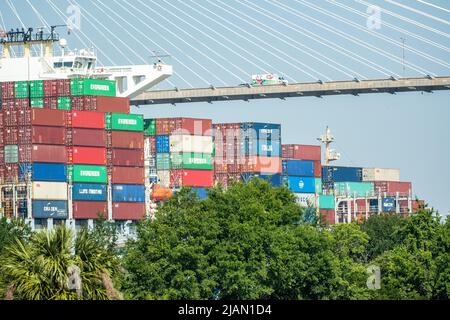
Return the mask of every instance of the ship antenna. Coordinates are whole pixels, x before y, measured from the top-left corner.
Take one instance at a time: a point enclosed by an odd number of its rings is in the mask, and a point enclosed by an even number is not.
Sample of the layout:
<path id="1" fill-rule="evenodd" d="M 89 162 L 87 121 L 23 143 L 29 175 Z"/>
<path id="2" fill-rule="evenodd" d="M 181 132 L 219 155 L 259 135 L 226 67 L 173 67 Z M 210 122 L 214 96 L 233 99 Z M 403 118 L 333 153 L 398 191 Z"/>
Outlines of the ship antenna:
<path id="1" fill-rule="evenodd" d="M 331 142 L 332 144 L 335 140 L 334 136 L 331 133 L 331 131 L 328 126 L 326 126 L 326 130 L 324 135 L 322 135 L 318 138 L 316 139 L 318 140 L 324 144 L 325 144 L 325 165 L 327 165 L 328 166 L 331 161 L 334 161 L 339 160 L 341 155 L 334 150 L 330 148 Z"/>

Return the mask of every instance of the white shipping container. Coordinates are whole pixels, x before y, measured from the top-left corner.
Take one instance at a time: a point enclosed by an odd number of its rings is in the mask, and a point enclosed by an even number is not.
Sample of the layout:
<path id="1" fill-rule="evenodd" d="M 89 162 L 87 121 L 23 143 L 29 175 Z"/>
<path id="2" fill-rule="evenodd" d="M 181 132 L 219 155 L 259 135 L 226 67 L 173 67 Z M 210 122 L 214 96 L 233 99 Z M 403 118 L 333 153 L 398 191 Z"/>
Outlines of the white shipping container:
<path id="1" fill-rule="evenodd" d="M 400 180 L 400 170 L 398 169 L 382 168 L 363 168 L 363 181 L 394 181 L 399 182 Z"/>
<path id="2" fill-rule="evenodd" d="M 32 199 L 39 200 L 68 200 L 68 184 L 63 182 L 32 182 Z"/>
<path id="3" fill-rule="evenodd" d="M 150 151 L 150 137 L 145 137 L 144 142 L 144 160 L 149 160 L 151 158 Z"/>
<path id="4" fill-rule="evenodd" d="M 204 136 L 182 135 L 170 135 L 170 152 L 178 153 L 182 152 L 189 153 L 199 153 L 212 154 L 213 150 L 213 141 L 211 136 Z"/>
<path id="5" fill-rule="evenodd" d="M 159 185 L 163 188 L 169 188 L 170 186 L 170 170 L 158 170 L 157 173 L 157 177 Z"/>
<path id="6" fill-rule="evenodd" d="M 297 197 L 297 202 L 300 206 L 307 207 L 315 207 L 316 205 L 316 198 L 315 194 L 305 193 L 295 193 L 296 199 Z"/>

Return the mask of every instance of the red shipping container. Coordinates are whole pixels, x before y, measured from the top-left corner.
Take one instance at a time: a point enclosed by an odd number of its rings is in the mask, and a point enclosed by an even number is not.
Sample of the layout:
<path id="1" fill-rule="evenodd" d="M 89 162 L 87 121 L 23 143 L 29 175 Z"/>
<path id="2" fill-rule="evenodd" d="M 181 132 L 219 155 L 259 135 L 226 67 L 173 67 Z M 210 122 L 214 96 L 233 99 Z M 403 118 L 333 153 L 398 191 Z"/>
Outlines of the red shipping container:
<path id="1" fill-rule="evenodd" d="M 213 187 L 213 170 L 186 170 L 180 169 L 182 170 L 170 170 L 170 188 L 178 188 L 183 186 L 202 187 Z"/>
<path id="2" fill-rule="evenodd" d="M 58 105 L 58 101 L 57 97 L 46 97 L 48 98 L 44 98 L 44 108 L 47 109 L 57 109 Z"/>
<path id="3" fill-rule="evenodd" d="M 6 183 L 17 182 L 19 179 L 19 164 L 6 164 L 4 167 L 4 180 Z"/>
<path id="4" fill-rule="evenodd" d="M 1 96 L 2 100 L 10 99 L 14 99 L 15 96 L 14 91 L 14 82 L 10 81 L 11 82 L 2 82 L 1 85 Z"/>
<path id="5" fill-rule="evenodd" d="M 71 110 L 74 111 L 84 111 L 84 101 L 83 96 L 72 96 L 71 99 Z"/>
<path id="6" fill-rule="evenodd" d="M 374 181 L 375 188 L 375 192 L 379 192 L 383 193 L 385 192 L 392 195 L 398 192 L 401 194 L 409 194 L 410 191 L 412 191 L 412 183 L 410 182 L 405 182 L 383 181 L 376 181 L 375 183 Z"/>
<path id="7" fill-rule="evenodd" d="M 17 126 L 18 122 L 18 112 L 17 110 L 13 110 L 7 109 L 8 110 L 3 110 L 3 125 L 6 126 Z"/>
<path id="8" fill-rule="evenodd" d="M 112 162 L 113 166 L 123 166 L 140 167 L 144 166 L 144 154 L 143 149 L 138 150 L 124 149 L 113 149 L 112 152 Z"/>
<path id="9" fill-rule="evenodd" d="M 73 219 L 98 219 L 100 215 L 107 219 L 107 202 L 85 201 L 73 201 Z"/>
<path id="10" fill-rule="evenodd" d="M 58 80 L 44 80 L 44 97 L 57 97 L 58 95 Z"/>
<path id="11" fill-rule="evenodd" d="M 20 126 L 30 126 L 31 124 L 32 110 L 30 109 L 26 109 L 28 110 L 18 110 L 17 117 L 17 124 Z"/>
<path id="12" fill-rule="evenodd" d="M 58 126 L 62 127 L 66 126 L 66 122 L 67 112 L 63 110 L 38 109 L 31 109 L 31 122 L 33 125 L 52 126 Z"/>
<path id="13" fill-rule="evenodd" d="M 5 144 L 10 145 L 14 145 L 18 144 L 18 128 L 16 127 L 8 127 L 3 129 L 4 140 Z"/>
<path id="14" fill-rule="evenodd" d="M 70 113 L 69 126 L 76 128 L 105 129 L 105 115 L 102 113 L 83 111 L 74 111 Z"/>
<path id="15" fill-rule="evenodd" d="M 314 177 L 318 178 L 322 176 L 322 168 L 321 161 L 314 161 Z"/>
<path id="16" fill-rule="evenodd" d="M 67 154 L 67 150 L 65 146 L 49 145 L 32 145 L 32 161 L 35 162 L 61 163 L 66 163 L 68 160 Z"/>
<path id="17" fill-rule="evenodd" d="M 112 168 L 112 183 L 115 184 L 144 184 L 144 168 L 140 167 L 118 167 L 116 166 Z"/>
<path id="18" fill-rule="evenodd" d="M 68 162 L 75 164 L 98 165 L 106 165 L 106 148 L 82 147 L 74 147 L 72 148 L 68 148 Z"/>
<path id="19" fill-rule="evenodd" d="M 280 157 L 271 157 L 253 156 L 244 158 L 240 158 L 239 160 L 241 164 L 240 169 L 241 172 L 248 172 L 269 173 L 281 173 L 282 167 L 282 162 Z"/>
<path id="20" fill-rule="evenodd" d="M 18 143 L 22 145 L 27 144 L 31 144 L 32 138 L 32 127 L 30 126 L 19 126 L 18 133 Z"/>
<path id="21" fill-rule="evenodd" d="M 30 144 L 25 144 L 23 145 L 19 145 L 19 162 L 24 163 L 31 163 L 32 161 L 32 147 L 34 147 Z"/>
<path id="22" fill-rule="evenodd" d="M 4 135 L 3 130 L 4 129 L 0 128 L 1 132 L 0 130 L 0 147 L 3 147 L 5 143 L 4 142 Z M 1 151 L 3 149 L 1 148 L 0 148 Z"/>
<path id="23" fill-rule="evenodd" d="M 32 126 L 32 144 L 41 144 L 62 145 L 66 145 L 66 128 L 62 127 L 58 127 L 36 126 Z"/>
<path id="24" fill-rule="evenodd" d="M 20 110 L 29 109 L 30 105 L 30 103 L 29 99 L 25 98 L 27 99 L 15 99 L 14 102 L 14 107 L 16 110 Z"/>
<path id="25" fill-rule="evenodd" d="M 335 224 L 335 211 L 332 209 L 327 210 L 321 209 L 320 212 L 322 219 L 322 221 L 324 224 L 331 225 Z"/>
<path id="26" fill-rule="evenodd" d="M 3 128 L 4 124 L 3 126 L 3 114 L 0 110 L 0 128 Z"/>
<path id="27" fill-rule="evenodd" d="M 94 129 L 83 129 L 75 128 L 70 131 L 71 133 L 71 141 L 72 145 L 77 146 L 83 146 L 102 147 L 106 147 L 106 133 L 104 130 Z"/>
<path id="28" fill-rule="evenodd" d="M 149 139 L 149 151 L 150 155 L 155 155 L 156 153 L 156 136 L 149 136 L 151 137 L 146 137 L 144 138 Z"/>
<path id="29" fill-rule="evenodd" d="M 112 214 L 114 220 L 141 220 L 145 218 L 145 203 L 129 202 L 125 203 L 121 202 L 115 202 L 112 206 Z"/>
<path id="30" fill-rule="evenodd" d="M 282 145 L 282 157 L 286 159 L 290 159 L 307 160 L 321 161 L 321 147 L 319 146 L 310 145 L 290 144 Z"/>
<path id="31" fill-rule="evenodd" d="M 156 135 L 199 135 L 212 136 L 213 133 L 212 128 L 212 120 L 208 119 L 188 118 L 160 118 L 156 120 Z"/>
<path id="32" fill-rule="evenodd" d="M 0 148 L 0 166 L 4 165 L 5 159 L 5 155 L 4 148 Z"/>
<path id="33" fill-rule="evenodd" d="M 116 131 L 112 131 L 111 137 L 112 141 L 111 145 L 113 148 L 136 149 L 144 149 L 144 136 L 143 132 Z"/>
<path id="34" fill-rule="evenodd" d="M 59 79 L 61 80 L 57 80 L 57 86 L 58 86 L 57 90 L 58 96 L 69 96 L 71 95 L 70 86 L 70 79 Z"/>
<path id="35" fill-rule="evenodd" d="M 130 114 L 130 99 L 128 98 L 117 97 L 97 96 L 83 96 L 83 110 L 87 111 L 106 112 L 123 113 Z"/>
<path id="36" fill-rule="evenodd" d="M 15 100 L 6 100 L 2 101 L 2 111 L 11 110 L 15 110 Z"/>

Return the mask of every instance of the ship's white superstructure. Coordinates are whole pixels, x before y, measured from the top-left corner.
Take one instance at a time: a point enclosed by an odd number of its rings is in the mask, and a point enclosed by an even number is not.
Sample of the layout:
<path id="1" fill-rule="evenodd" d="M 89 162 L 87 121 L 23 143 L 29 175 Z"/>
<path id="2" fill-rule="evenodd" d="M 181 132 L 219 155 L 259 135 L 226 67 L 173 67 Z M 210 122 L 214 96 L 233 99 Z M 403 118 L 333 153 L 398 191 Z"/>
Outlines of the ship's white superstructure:
<path id="1" fill-rule="evenodd" d="M 93 49 L 69 50 L 66 39 L 60 39 L 58 34 L 54 32 L 53 26 L 51 33 L 47 34 L 40 32 L 33 34 L 33 28 L 26 31 L 15 31 L 3 32 L 0 44 L 2 48 L 0 59 L 0 82 L 30 80 L 42 80 L 86 77 L 113 80 L 117 80 L 117 96 L 126 97 L 132 98 L 154 86 L 172 75 L 172 66 L 165 64 L 160 61 L 150 65 L 138 65 L 101 67 L 97 66 L 97 57 Z"/>

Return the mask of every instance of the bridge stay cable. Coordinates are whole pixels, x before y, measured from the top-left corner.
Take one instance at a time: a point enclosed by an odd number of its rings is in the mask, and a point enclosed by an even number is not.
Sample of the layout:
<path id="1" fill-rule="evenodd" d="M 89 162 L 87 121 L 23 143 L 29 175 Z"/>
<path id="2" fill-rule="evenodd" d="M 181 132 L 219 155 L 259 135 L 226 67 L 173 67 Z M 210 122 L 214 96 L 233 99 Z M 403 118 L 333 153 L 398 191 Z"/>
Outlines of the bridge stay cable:
<path id="1" fill-rule="evenodd" d="M 445 51 L 450 53 L 450 48 L 449 48 L 431 40 L 415 33 L 409 31 L 403 28 L 401 28 L 387 22 L 386 22 L 384 18 L 381 22 L 382 25 L 399 32 L 413 38 Z M 338 2 L 335 0 L 325 0 L 330 4 L 341 8 L 349 12 L 351 12 L 362 17 L 366 19 L 370 17 L 370 15 L 362 12 Z"/>
<path id="2" fill-rule="evenodd" d="M 448 25 L 450 25 L 450 22 L 447 21 L 435 16 L 422 11 L 403 4 L 397 2 L 392 0 L 385 0 L 385 2 L 392 4 L 399 7 L 415 13 L 426 17 L 438 22 Z"/>
<path id="3" fill-rule="evenodd" d="M 134 19 L 140 22 L 144 27 L 150 29 L 148 30 L 154 31 L 149 27 L 148 22 L 141 19 L 137 14 L 138 13 L 144 15 L 144 13 L 140 10 L 131 4 L 124 0 L 124 3 L 128 6 L 136 10 L 136 14 L 127 9 L 126 7 L 121 5 L 120 3 L 115 1 L 115 3 L 121 7 L 125 11 L 129 14 L 134 17 Z M 182 66 L 188 70 L 204 83 L 209 85 L 209 82 L 197 72 L 184 63 L 180 60 L 174 56 L 174 60 Z M 164 37 L 163 39 L 169 43 L 169 45 L 173 47 L 187 57 L 189 60 L 203 68 L 199 63 L 184 51 L 175 44 L 169 41 Z M 156 43 L 148 36 L 141 30 L 132 26 L 135 30 L 145 38 L 155 45 L 163 50 L 164 52 L 170 52 L 161 45 Z M 189 87 L 194 88 L 192 84 L 180 75 L 178 75 Z M 146 19 L 149 19 L 152 23 L 157 24 L 155 20 L 148 16 L 146 16 Z"/>
<path id="4" fill-rule="evenodd" d="M 243 2 L 246 0 L 243 0 L 242 4 L 247 7 L 257 12 L 266 17 L 278 22 L 282 21 L 283 25 L 292 30 L 296 32 L 333 50 L 355 61 L 364 65 L 373 70 L 378 72 L 383 75 L 389 77 L 393 75 L 397 77 L 399 76 L 375 62 L 365 58 L 319 35 L 299 26 L 294 24 L 290 21 L 278 15 L 264 9 L 253 3 L 253 7 Z"/>
<path id="5" fill-rule="evenodd" d="M 287 5 L 270 2 L 274 6 L 278 7 L 289 13 L 291 13 L 298 17 L 302 18 L 304 20 L 308 21 L 321 28 L 331 32 L 343 38 L 367 49 L 392 61 L 400 64 L 404 64 L 402 60 L 394 55 L 382 49 L 372 45 L 349 34 L 345 32 L 336 29 L 327 24 L 320 21 L 316 19 L 304 14 L 299 11 L 288 6 Z M 408 68 L 416 71 L 421 74 L 434 74 L 427 71 L 419 67 L 411 66 L 408 62 Z M 264 1 L 268 2 L 267 0 Z"/>
<path id="6" fill-rule="evenodd" d="M 17 11 L 15 6 L 14 5 L 10 0 L 6 0 L 7 3 L 13 13 L 20 23 L 23 29 L 26 30 L 27 30 L 27 25 L 26 27 L 23 21 Z M 35 47 L 31 46 L 31 49 L 36 57 L 37 54 L 37 51 Z"/>
<path id="7" fill-rule="evenodd" d="M 323 14 L 333 18 L 342 22 L 359 30 L 367 33 L 392 44 L 400 48 L 402 48 L 434 63 L 438 64 L 442 66 L 450 69 L 450 64 L 449 64 L 442 60 L 412 47 L 405 45 L 398 41 L 390 38 L 386 36 L 373 31 L 367 28 L 364 28 L 353 22 L 345 18 L 338 14 L 333 13 L 318 6 L 310 3 L 304 0 L 295 0 L 298 2 Z M 420 67 L 408 62 L 408 64 L 415 66 L 416 68 Z M 423 70 L 428 73 L 430 71 Z"/>
<path id="8" fill-rule="evenodd" d="M 227 38 L 223 36 L 219 33 L 185 11 L 183 11 L 175 6 L 169 3 L 170 2 L 165 2 L 174 9 L 190 18 L 200 25 L 204 28 L 212 32 L 234 46 L 246 52 L 250 56 L 252 55 L 249 51 L 236 44 Z M 263 69 L 241 54 L 232 49 L 200 29 L 192 25 L 193 28 L 199 32 L 215 42 L 233 54 L 244 60 L 248 63 L 254 66 L 259 70 Z M 249 73 L 240 68 L 241 72 L 245 73 L 247 77 Z M 184 1 L 179 3 L 184 4 Z M 195 8 L 190 8 L 195 11 Z"/>
<path id="9" fill-rule="evenodd" d="M 260 30 L 265 32 L 269 36 L 267 37 L 272 37 L 295 49 L 328 66 L 332 68 L 350 78 L 354 78 L 356 76 L 361 79 L 365 79 L 365 77 L 356 71 L 345 66 L 333 59 L 331 59 L 318 51 L 307 46 L 301 43 L 293 38 L 286 35 L 278 31 L 273 28 L 266 25 L 246 14 L 221 1 L 216 0 L 216 3 L 220 3 L 221 5 L 225 6 L 231 10 L 238 12 L 236 13 L 243 16 L 250 21 L 259 26 Z M 309 51 L 311 51 L 314 53 L 311 53 L 299 48 L 299 47 L 304 48 Z M 285 38 L 288 40 L 286 42 Z M 292 45 L 294 44 L 298 46 Z M 327 62 L 323 61 L 326 60 Z"/>
<path id="10" fill-rule="evenodd" d="M 248 75 L 244 70 L 232 62 L 227 59 L 221 54 L 209 46 L 203 43 L 194 37 L 183 29 L 174 24 L 175 27 L 194 41 L 200 44 L 208 50 L 227 63 L 228 63 L 245 75 Z M 180 20 L 189 26 L 194 29 L 199 30 L 189 22 L 178 16 L 172 13 L 157 3 L 153 3 L 158 7 L 165 12 Z M 213 59 L 212 60 L 214 63 L 240 81 L 245 82 L 246 80 L 236 75 L 236 74 Z"/>
<path id="11" fill-rule="evenodd" d="M 450 10 L 447 9 L 434 4 L 428 2 L 423 0 L 415 0 L 418 2 L 424 4 L 428 6 L 430 6 L 439 10 L 444 11 L 448 13 L 450 13 Z"/>
<path id="12" fill-rule="evenodd" d="M 287 60 L 283 60 L 287 63 L 301 72 L 311 77 L 312 79 L 317 80 L 321 78 L 326 80 L 331 81 L 332 79 L 323 73 L 317 70 L 295 58 L 290 55 L 267 42 L 259 37 L 252 34 L 248 32 L 244 29 L 242 29 L 242 32 L 263 43 L 272 50 L 276 51 L 277 53 L 286 57 L 291 61 L 295 62 L 296 64 L 292 64 Z M 229 10 L 219 6 L 215 3 L 209 0 L 205 0 L 205 1 L 222 10 L 232 15 L 242 21 L 251 25 L 249 22 L 230 11 Z M 310 71 L 309 73 L 304 69 L 298 68 L 297 64 L 302 66 Z M 267 49 L 258 45 L 258 47 L 263 48 L 267 53 Z M 271 51 L 269 51 L 273 56 L 278 57 L 274 55 Z M 229 23 L 229 21 L 226 22 Z"/>
<path id="13" fill-rule="evenodd" d="M 444 32 L 426 25 L 418 22 L 412 19 L 407 18 L 402 15 L 395 13 L 387 9 L 380 7 L 380 12 L 384 13 L 398 19 L 414 25 L 420 28 L 448 38 L 450 38 L 450 34 Z M 367 7 L 374 5 L 364 0 L 352 0 Z"/>
<path id="14" fill-rule="evenodd" d="M 60 10 L 51 0 L 46 0 L 50 7 L 59 17 L 63 22 L 64 24 L 67 20 L 67 17 Z M 101 48 L 95 47 L 111 64 L 114 64 L 114 62 Z M 78 32 L 74 32 L 74 33 L 76 37 L 81 43 L 84 47 L 88 48 L 89 46 L 83 39 L 83 38 L 78 35 Z M 90 42 L 91 42 L 89 38 L 82 30 L 79 30 L 81 35 Z M 102 60 L 98 59 L 99 64 L 103 65 L 100 61 Z"/>

